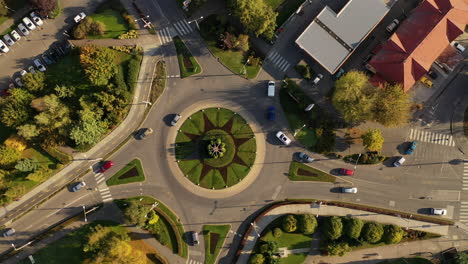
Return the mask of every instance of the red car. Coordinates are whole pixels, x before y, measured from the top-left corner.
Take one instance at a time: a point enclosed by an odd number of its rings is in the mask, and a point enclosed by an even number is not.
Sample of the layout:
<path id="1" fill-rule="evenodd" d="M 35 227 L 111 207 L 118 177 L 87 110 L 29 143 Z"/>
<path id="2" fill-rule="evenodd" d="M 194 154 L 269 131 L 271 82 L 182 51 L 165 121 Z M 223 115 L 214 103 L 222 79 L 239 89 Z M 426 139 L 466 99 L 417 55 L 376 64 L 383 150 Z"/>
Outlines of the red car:
<path id="1" fill-rule="evenodd" d="M 103 173 L 106 171 L 114 165 L 113 161 L 109 160 L 110 161 L 104 161 L 100 167 L 99 170 L 102 174 Z"/>
<path id="2" fill-rule="evenodd" d="M 341 175 L 345 175 L 352 176 L 354 173 L 354 171 L 349 169 L 341 168 L 340 167 L 339 172 Z"/>

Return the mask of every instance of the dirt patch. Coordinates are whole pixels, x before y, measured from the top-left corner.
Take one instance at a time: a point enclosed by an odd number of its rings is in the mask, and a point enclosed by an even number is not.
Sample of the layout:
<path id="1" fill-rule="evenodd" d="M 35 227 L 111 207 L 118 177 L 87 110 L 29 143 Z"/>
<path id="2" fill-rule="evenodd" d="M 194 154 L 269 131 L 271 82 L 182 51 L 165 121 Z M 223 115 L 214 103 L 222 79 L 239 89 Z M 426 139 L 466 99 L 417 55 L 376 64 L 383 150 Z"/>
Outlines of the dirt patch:
<path id="1" fill-rule="evenodd" d="M 230 132 L 232 128 L 234 117 L 230 117 L 232 118 L 227 122 L 226 123 L 223 127 L 220 128 L 223 130 L 230 134 L 231 134 Z"/>
<path id="2" fill-rule="evenodd" d="M 135 166 L 133 167 L 129 170 L 123 174 L 118 177 L 118 179 L 125 179 L 129 178 L 136 177 L 139 175 L 138 172 L 137 168 Z"/>
<path id="3" fill-rule="evenodd" d="M 192 71 L 193 69 L 193 65 L 190 59 L 184 56 L 183 58 L 183 62 L 186 69 Z"/>
<path id="4" fill-rule="evenodd" d="M 216 247 L 220 238 L 220 235 L 217 233 L 211 233 L 210 231 L 210 253 L 213 254 L 215 253 Z"/>
<path id="5" fill-rule="evenodd" d="M 223 167 L 218 168 L 219 171 L 225 183 L 227 183 L 227 169 L 231 164 L 228 165 Z"/>
<path id="6" fill-rule="evenodd" d="M 216 128 L 215 126 L 209 119 L 205 114 L 203 114 L 204 120 L 204 129 L 205 127 L 204 131 L 206 132 L 212 130 Z"/>
<path id="7" fill-rule="evenodd" d="M 297 174 L 301 176 L 305 176 L 318 177 L 319 175 L 315 173 L 311 172 L 310 171 L 299 168 L 297 172 Z"/>
<path id="8" fill-rule="evenodd" d="M 202 163 L 203 167 L 202 166 L 202 171 L 200 177 L 200 183 L 208 173 L 209 172 L 214 168 L 206 164 Z"/>

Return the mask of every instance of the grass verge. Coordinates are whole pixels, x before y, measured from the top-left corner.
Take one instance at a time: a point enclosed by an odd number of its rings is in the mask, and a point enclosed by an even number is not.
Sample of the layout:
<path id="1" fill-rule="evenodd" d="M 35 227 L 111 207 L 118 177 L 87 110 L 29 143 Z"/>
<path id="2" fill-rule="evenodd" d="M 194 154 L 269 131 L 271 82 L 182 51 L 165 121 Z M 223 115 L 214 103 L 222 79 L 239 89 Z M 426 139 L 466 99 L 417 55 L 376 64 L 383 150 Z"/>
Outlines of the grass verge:
<path id="1" fill-rule="evenodd" d="M 150 102 L 155 103 L 157 99 L 161 96 L 165 88 L 166 84 L 166 66 L 165 61 L 158 61 L 156 65 L 155 73 L 154 73 L 150 94 Z"/>
<path id="2" fill-rule="evenodd" d="M 130 183 L 137 182 L 141 182 L 145 180 L 145 178 L 140 159 L 134 159 L 127 164 L 120 170 L 109 179 L 106 182 L 107 186 L 111 186 Z"/>
<path id="3" fill-rule="evenodd" d="M 177 36 L 173 38 L 175 46 L 176 46 L 177 54 L 181 74 L 181 78 L 189 77 L 190 76 L 196 74 L 201 73 L 202 70 L 201 67 L 191 53 L 180 37 Z"/>
<path id="4" fill-rule="evenodd" d="M 330 182 L 334 183 L 337 179 L 335 177 L 331 175 L 311 167 L 299 162 L 293 161 L 290 165 L 289 172 L 288 176 L 290 180 L 295 181 L 311 181 Z"/>
<path id="5" fill-rule="evenodd" d="M 215 263 L 218 255 L 223 245 L 231 226 L 232 225 L 203 225 L 203 231 L 205 242 L 205 264 L 210 264 Z"/>
<path id="6" fill-rule="evenodd" d="M 127 32 L 129 29 L 124 19 L 118 11 L 111 9 L 107 9 L 99 13 L 95 13 L 90 16 L 94 21 L 103 23 L 105 26 L 105 30 L 103 35 L 98 35 L 92 36 L 90 35 L 86 38 L 92 39 L 115 38 Z"/>

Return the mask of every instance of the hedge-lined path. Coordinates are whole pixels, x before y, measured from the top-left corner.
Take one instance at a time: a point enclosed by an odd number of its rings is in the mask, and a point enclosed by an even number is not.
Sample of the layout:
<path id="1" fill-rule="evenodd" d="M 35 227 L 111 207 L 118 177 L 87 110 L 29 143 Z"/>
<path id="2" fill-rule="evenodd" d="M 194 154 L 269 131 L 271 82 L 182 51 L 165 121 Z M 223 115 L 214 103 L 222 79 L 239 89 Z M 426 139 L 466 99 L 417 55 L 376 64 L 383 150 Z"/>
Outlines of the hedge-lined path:
<path id="1" fill-rule="evenodd" d="M 140 46 L 145 45 L 149 45 L 155 43 L 159 43 L 157 36 L 151 34 L 145 29 L 143 30 L 137 30 L 138 34 L 138 38 L 130 39 L 92 39 L 72 40 L 68 40 L 75 46 L 83 46 L 91 44 L 98 46 L 102 46 L 106 47 L 113 46 L 125 46 L 138 45 Z"/>
<path id="2" fill-rule="evenodd" d="M 258 239 L 257 234 L 262 232 L 272 221 L 285 214 L 304 214 L 304 213 L 323 216 L 325 215 L 352 216 L 367 221 L 372 221 L 389 224 L 393 224 L 411 229 L 439 234 L 443 236 L 447 236 L 449 232 L 449 226 L 436 224 L 408 219 L 365 211 L 335 206 L 321 205 L 320 208 L 316 206 L 311 206 L 311 204 L 290 204 L 277 207 L 269 211 L 262 217 L 260 221 L 256 222 L 256 230 L 252 229 L 247 239 L 237 263 L 247 263 L 250 255 Z M 453 239 L 441 238 L 423 241 L 419 241 L 408 243 L 403 243 L 392 246 L 405 248 L 404 252 L 408 252 L 408 248 L 414 249 L 409 253 L 420 252 L 425 252 L 432 248 L 435 250 L 444 249 L 452 246 Z M 362 261 L 362 251 L 359 250 L 348 254 L 345 258 L 339 258 L 339 262 L 330 262 L 331 257 L 310 256 L 305 263 L 320 263 L 323 261 L 330 263 L 349 263 L 355 261 Z M 391 249 L 387 258 L 403 257 L 408 255 L 396 255 L 395 249 Z M 369 249 L 371 252 L 382 251 L 376 248 Z M 356 259 L 348 259 L 343 261 L 350 256 L 360 257 Z M 468 244 L 466 242 L 464 246 L 468 248 Z M 427 243 L 431 244 L 431 246 L 425 245 Z M 316 260 L 320 257 L 320 261 Z"/>

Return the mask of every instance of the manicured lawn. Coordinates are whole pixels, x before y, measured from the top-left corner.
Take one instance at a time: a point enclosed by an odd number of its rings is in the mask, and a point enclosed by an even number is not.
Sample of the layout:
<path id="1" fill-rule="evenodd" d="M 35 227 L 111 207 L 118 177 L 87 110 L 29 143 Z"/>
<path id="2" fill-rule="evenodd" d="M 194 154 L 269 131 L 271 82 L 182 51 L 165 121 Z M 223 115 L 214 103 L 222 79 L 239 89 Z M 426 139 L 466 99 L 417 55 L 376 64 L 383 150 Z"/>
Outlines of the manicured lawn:
<path id="1" fill-rule="evenodd" d="M 288 247 L 286 248 L 290 249 L 309 248 L 311 246 L 312 236 L 313 235 L 307 235 L 299 233 L 289 233 L 283 232 L 283 234 L 278 238 L 274 238 L 271 232 L 269 232 L 264 236 L 262 238 L 263 241 L 275 241 L 279 244 L 278 245 L 279 248 L 284 247 Z"/>
<path id="2" fill-rule="evenodd" d="M 88 38 L 93 39 L 112 38 L 116 38 L 121 35 L 127 32 L 129 29 L 126 23 L 121 15 L 118 11 L 112 9 L 108 9 L 100 13 L 96 13 L 91 15 L 90 17 L 99 22 L 103 23 L 105 26 L 105 30 L 103 36 L 88 36 Z"/>
<path id="3" fill-rule="evenodd" d="M 205 242 L 205 264 L 211 264 L 216 262 L 216 259 L 223 245 L 231 226 L 229 225 L 203 225 L 203 231 Z"/>
<path id="4" fill-rule="evenodd" d="M 314 147 L 316 145 L 317 141 L 315 130 L 311 129 L 307 127 L 305 127 L 301 129 L 296 133 L 296 139 L 300 141 L 305 147 L 309 149 Z"/>
<path id="5" fill-rule="evenodd" d="M 134 159 L 127 164 L 120 170 L 105 182 L 109 186 L 124 184 L 136 182 L 141 182 L 145 180 L 145 178 L 140 159 Z"/>
<path id="6" fill-rule="evenodd" d="M 287 255 L 289 256 L 285 258 L 281 258 L 280 263 L 281 264 L 296 264 L 303 263 L 307 257 L 308 255 L 308 253 L 296 253 L 298 254 L 293 254 Z"/>
<path id="7" fill-rule="evenodd" d="M 156 101 L 163 92 L 165 88 L 166 84 L 166 66 L 165 61 L 158 61 L 156 65 L 156 68 L 152 83 L 150 95 L 150 102 L 155 103 Z"/>
<path id="8" fill-rule="evenodd" d="M 89 84 L 85 76 L 85 74 L 80 64 L 79 55 L 74 52 L 73 53 L 60 59 L 58 62 L 50 66 L 45 73 L 48 86 L 53 87 L 57 85 L 61 85 L 76 86 L 77 90 L 82 89 L 86 89 Z"/>
<path id="9" fill-rule="evenodd" d="M 41 167 L 52 169 L 56 169 L 57 164 L 59 163 L 58 160 L 53 157 L 43 150 L 41 148 L 37 147 L 38 148 L 30 148 L 26 149 L 22 152 L 22 156 L 25 158 L 32 158 L 36 159 Z"/>
<path id="10" fill-rule="evenodd" d="M 417 257 L 415 258 L 403 258 L 395 260 L 388 260 L 377 263 L 379 264 L 429 264 L 433 263 L 429 260 L 422 258 Z"/>
<path id="11" fill-rule="evenodd" d="M 293 161 L 291 163 L 288 176 L 290 180 L 295 181 L 312 181 L 331 182 L 335 182 L 336 178 L 335 177 L 331 175 L 311 167 L 299 162 Z"/>
<path id="12" fill-rule="evenodd" d="M 174 43 L 176 47 L 178 60 L 179 62 L 179 66 L 182 78 L 188 77 L 195 74 L 201 73 L 202 69 L 198 62 L 197 61 L 193 56 L 180 37 L 177 36 L 173 38 Z"/>

